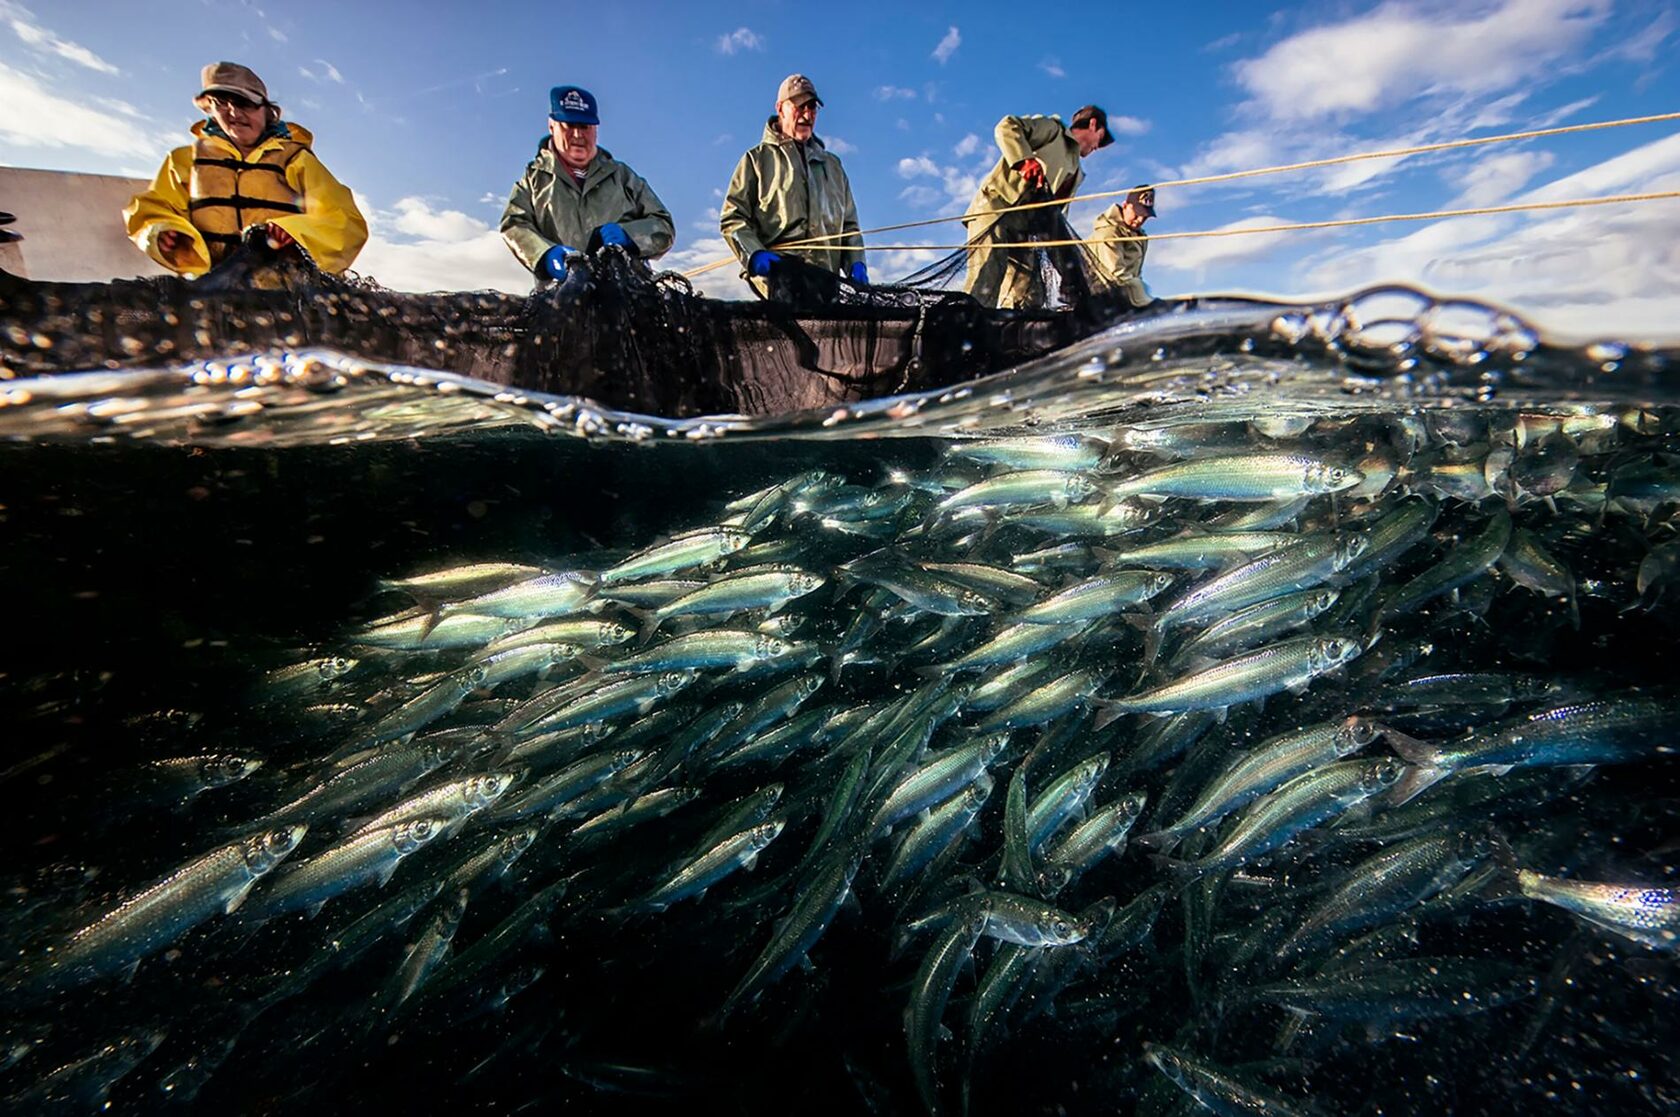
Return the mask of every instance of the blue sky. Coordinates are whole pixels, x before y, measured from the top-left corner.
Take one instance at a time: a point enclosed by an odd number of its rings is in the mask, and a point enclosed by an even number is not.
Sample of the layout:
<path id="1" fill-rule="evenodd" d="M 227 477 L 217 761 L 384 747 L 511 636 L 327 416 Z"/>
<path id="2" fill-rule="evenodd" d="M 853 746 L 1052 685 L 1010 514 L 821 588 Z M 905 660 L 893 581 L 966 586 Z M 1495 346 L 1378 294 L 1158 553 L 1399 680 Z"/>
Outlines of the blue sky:
<path id="1" fill-rule="evenodd" d="M 542 137 L 549 85 L 581 83 L 601 99 L 601 143 L 647 178 L 675 215 L 679 243 L 665 264 L 688 268 L 721 256 L 715 210 L 736 158 L 759 137 L 780 79 L 793 70 L 811 75 L 826 101 L 817 129 L 845 159 L 865 228 L 960 212 L 996 155 L 991 131 L 1003 113 L 1062 113 L 1094 100 L 1115 118 L 1118 142 L 1087 161 L 1088 191 L 1405 145 L 1680 110 L 1680 10 L 1669 0 L 1524 0 L 1148 5 L 1067 2 L 1022 14 L 1021 4 L 678 4 L 176 3 L 0 0 L 0 164 L 150 176 L 168 147 L 184 141 L 201 64 L 226 57 L 255 67 L 290 118 L 315 130 L 319 155 L 362 199 L 376 233 L 358 268 L 395 287 L 529 286 L 493 231 L 508 190 Z M 1584 210 L 1156 243 L 1144 274 L 1158 295 L 1227 291 L 1288 295 L 1340 293 L 1387 280 L 1418 283 L 1443 293 L 1505 301 L 1560 332 L 1680 333 L 1680 201 Z M 1153 232 L 1200 230 L 1680 188 L 1680 127 L 1667 123 L 1161 192 Z M 954 243 L 958 224 L 875 237 L 877 243 Z M 876 276 L 904 270 L 907 260 L 880 253 L 871 262 Z M 708 278 L 715 294 L 739 291 L 731 268 Z M 1075 207 L 1074 226 L 1087 232 L 1100 204 Z"/>

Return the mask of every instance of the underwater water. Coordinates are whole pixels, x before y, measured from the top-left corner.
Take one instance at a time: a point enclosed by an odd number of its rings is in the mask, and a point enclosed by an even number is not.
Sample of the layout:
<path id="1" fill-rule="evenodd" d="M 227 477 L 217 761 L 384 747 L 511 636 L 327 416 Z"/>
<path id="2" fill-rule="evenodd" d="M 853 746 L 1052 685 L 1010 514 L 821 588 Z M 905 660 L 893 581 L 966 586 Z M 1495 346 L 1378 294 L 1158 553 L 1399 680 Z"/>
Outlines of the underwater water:
<path id="1" fill-rule="evenodd" d="M 1222 308 L 1122 327 L 1014 372 L 945 391 L 817 414 L 666 422 L 317 351 L 0 385 L 0 555 L 11 631 L 1 653 L 0 1096 L 12 1112 L 607 1112 L 1340 1113 L 1673 1112 L 1680 1100 L 1675 1054 L 1680 705 L 1680 397 L 1672 353 L 1620 342 L 1560 349 L 1500 311 L 1393 290 L 1297 311 Z"/>

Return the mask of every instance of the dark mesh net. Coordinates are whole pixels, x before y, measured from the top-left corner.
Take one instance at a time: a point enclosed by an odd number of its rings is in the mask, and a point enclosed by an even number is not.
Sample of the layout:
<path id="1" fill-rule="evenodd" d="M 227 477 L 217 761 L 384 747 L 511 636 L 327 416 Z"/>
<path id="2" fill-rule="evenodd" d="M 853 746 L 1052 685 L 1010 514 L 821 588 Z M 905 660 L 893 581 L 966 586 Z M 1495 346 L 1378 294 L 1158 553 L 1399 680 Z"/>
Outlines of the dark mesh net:
<path id="1" fill-rule="evenodd" d="M 417 295 L 391 291 L 366 278 L 324 274 L 297 250 L 273 251 L 259 235 L 198 281 L 162 277 L 95 284 L 34 283 L 0 272 L 0 379 L 104 368 L 141 367 L 284 348 L 323 347 L 357 356 L 443 370 L 535 391 L 584 396 L 615 409 L 673 416 L 719 413 L 761 414 L 828 405 L 957 383 L 1011 366 L 1086 336 L 1127 312 L 1123 305 L 1089 289 L 1078 253 L 1047 260 L 1048 280 L 1067 310 L 989 311 L 947 282 L 963 268 L 962 252 L 899 283 L 863 286 L 790 258 L 772 273 L 770 301 L 726 301 L 699 297 L 681 275 L 657 273 L 619 248 L 598 248 L 559 282 L 520 298 L 489 291 Z"/>

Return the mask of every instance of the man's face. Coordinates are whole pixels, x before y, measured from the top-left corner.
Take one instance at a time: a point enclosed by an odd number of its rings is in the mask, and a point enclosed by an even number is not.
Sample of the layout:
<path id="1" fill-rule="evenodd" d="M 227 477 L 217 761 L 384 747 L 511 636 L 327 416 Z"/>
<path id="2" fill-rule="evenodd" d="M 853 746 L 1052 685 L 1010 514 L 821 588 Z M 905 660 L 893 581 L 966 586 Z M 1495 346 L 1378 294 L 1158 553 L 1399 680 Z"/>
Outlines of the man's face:
<path id="1" fill-rule="evenodd" d="M 777 109 L 780 130 L 782 134 L 799 142 L 809 141 L 814 132 L 814 126 L 819 106 L 813 98 L 797 106 L 792 99 L 779 102 Z"/>
<path id="2" fill-rule="evenodd" d="M 1125 224 L 1134 229 L 1141 229 L 1150 215 L 1131 201 L 1125 201 L 1122 207 L 1122 218 Z"/>
<path id="3" fill-rule="evenodd" d="M 241 149 L 249 149 L 257 143 L 268 123 L 268 111 L 266 106 L 257 104 L 237 94 L 218 92 L 207 96 L 210 117 Z"/>
<path id="4" fill-rule="evenodd" d="M 555 121 L 551 119 L 549 123 L 552 143 L 562 162 L 572 169 L 585 169 L 594 159 L 598 151 L 597 137 L 598 126 Z"/>
<path id="5" fill-rule="evenodd" d="M 1096 151 L 1106 136 L 1106 129 L 1092 122 L 1070 129 L 1078 144 L 1081 157 L 1086 157 Z"/>

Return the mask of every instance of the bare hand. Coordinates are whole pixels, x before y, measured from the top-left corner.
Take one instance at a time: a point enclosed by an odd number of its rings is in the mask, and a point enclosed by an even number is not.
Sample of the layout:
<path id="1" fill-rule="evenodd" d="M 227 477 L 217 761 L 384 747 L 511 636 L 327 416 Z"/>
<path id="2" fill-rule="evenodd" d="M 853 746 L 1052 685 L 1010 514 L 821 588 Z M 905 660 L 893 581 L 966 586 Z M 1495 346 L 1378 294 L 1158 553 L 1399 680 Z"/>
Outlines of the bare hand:
<path id="1" fill-rule="evenodd" d="M 158 246 L 163 255 L 173 258 L 178 254 L 191 248 L 191 237 L 187 234 L 177 230 L 166 230 L 159 235 Z"/>
<path id="2" fill-rule="evenodd" d="M 269 247 L 275 250 L 280 250 L 295 244 L 295 240 L 286 230 L 276 223 L 269 223 L 266 229 Z"/>

